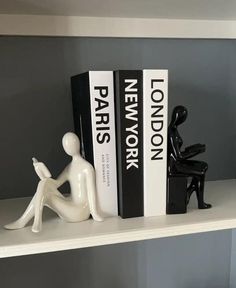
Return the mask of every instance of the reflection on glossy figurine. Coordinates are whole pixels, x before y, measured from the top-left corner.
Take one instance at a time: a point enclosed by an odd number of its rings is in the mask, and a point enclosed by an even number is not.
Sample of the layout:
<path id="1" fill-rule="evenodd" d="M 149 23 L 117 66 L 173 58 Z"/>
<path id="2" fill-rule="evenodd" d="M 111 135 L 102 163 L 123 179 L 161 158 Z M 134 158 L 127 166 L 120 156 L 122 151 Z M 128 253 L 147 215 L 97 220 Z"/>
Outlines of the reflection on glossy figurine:
<path id="1" fill-rule="evenodd" d="M 103 221 L 96 208 L 96 196 L 95 173 L 93 166 L 80 156 L 80 142 L 77 136 L 73 133 L 70 132 L 64 135 L 62 142 L 65 152 L 72 157 L 72 162 L 68 165 L 57 179 L 52 179 L 50 173 L 45 165 L 33 158 L 34 169 L 41 180 L 38 185 L 36 193 L 22 216 L 16 221 L 5 226 L 6 229 L 18 229 L 23 228 L 33 217 L 34 219 L 32 230 L 34 232 L 39 232 L 42 227 L 42 219 L 43 207 L 46 206 L 50 208 L 58 214 L 60 218 L 68 222 L 78 222 L 86 220 L 92 215 L 93 219 L 97 221 Z M 58 189 L 65 181 L 69 182 L 71 189 L 71 193 L 69 197 L 66 197 L 61 194 Z"/>
<path id="2" fill-rule="evenodd" d="M 207 163 L 201 161 L 189 160 L 191 158 L 205 151 L 205 145 L 197 144 L 187 147 L 183 150 L 181 150 L 183 143 L 183 141 L 178 132 L 178 126 L 184 122 L 185 122 L 188 113 L 186 108 L 182 106 L 176 106 L 173 111 L 171 122 L 168 129 L 168 182 L 167 205 L 167 214 L 185 213 L 188 202 L 192 193 L 196 192 L 198 203 L 198 209 L 206 209 L 211 207 L 211 205 L 204 202 L 204 186 L 205 174 L 208 168 Z M 191 177 L 191 183 L 187 189 L 187 178 Z"/>

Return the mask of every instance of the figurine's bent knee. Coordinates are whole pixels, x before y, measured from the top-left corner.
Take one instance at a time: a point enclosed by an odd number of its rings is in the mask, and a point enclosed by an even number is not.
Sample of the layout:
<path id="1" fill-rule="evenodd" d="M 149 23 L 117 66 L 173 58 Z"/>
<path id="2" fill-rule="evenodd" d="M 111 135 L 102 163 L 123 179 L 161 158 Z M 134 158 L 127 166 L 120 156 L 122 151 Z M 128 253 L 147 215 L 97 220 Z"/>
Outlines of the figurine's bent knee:
<path id="1" fill-rule="evenodd" d="M 48 182 L 47 183 L 47 179 L 42 179 L 44 180 L 40 180 L 38 184 L 38 188 L 42 188 L 41 189 L 45 187 L 46 186 Z"/>
<path id="2" fill-rule="evenodd" d="M 43 186 L 52 184 L 52 180 L 49 178 L 44 179 L 40 180 L 38 184 L 39 186 Z"/>
<path id="3" fill-rule="evenodd" d="M 45 194 L 43 193 L 48 192 L 54 188 L 56 189 L 57 188 L 53 186 L 54 183 L 52 182 L 50 178 L 46 179 L 43 179 L 39 181 L 37 189 L 37 193 L 40 193 L 38 192 Z"/>

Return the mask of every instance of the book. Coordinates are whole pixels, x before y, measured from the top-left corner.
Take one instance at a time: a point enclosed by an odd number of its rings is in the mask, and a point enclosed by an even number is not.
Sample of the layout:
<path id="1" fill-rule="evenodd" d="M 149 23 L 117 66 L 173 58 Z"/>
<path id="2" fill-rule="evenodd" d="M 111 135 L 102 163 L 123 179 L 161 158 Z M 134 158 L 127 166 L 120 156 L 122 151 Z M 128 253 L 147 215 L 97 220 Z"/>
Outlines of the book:
<path id="1" fill-rule="evenodd" d="M 104 217 L 105 216 L 114 216 L 118 215 L 117 192 L 116 138 L 115 133 L 114 88 L 113 71 L 90 71 L 88 72 L 71 77 L 72 96 L 74 117 L 75 131 L 81 139 L 82 147 L 81 151 L 87 161 L 88 160 L 94 166 L 96 173 L 96 181 L 98 206 Z"/>
<path id="2" fill-rule="evenodd" d="M 168 108 L 168 70 L 143 70 L 143 113 L 144 117 L 143 130 L 144 166 L 144 216 L 152 216 L 165 215 L 166 213 L 167 174 L 167 148 Z"/>
<path id="3" fill-rule="evenodd" d="M 143 216 L 143 135 L 142 86 L 142 70 L 121 70 L 114 72 L 115 84 L 115 98 L 116 120 L 116 135 L 118 183 L 118 199 L 119 215 L 124 218 Z"/>

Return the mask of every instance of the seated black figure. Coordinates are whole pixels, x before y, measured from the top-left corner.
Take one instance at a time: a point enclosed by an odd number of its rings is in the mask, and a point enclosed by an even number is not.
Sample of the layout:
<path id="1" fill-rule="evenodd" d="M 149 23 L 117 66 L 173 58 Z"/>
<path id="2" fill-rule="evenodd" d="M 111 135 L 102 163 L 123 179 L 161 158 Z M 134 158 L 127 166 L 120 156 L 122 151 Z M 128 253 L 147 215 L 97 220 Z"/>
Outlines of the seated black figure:
<path id="1" fill-rule="evenodd" d="M 207 163 L 201 161 L 189 160 L 191 158 L 205 151 L 205 145 L 200 144 L 196 144 L 185 148 L 185 150 L 181 150 L 183 143 L 183 141 L 178 132 L 178 126 L 184 122 L 185 122 L 188 113 L 186 108 L 182 106 L 176 106 L 173 111 L 171 122 L 168 129 L 168 182 L 167 205 L 167 214 L 185 213 L 190 197 L 193 192 L 196 192 L 198 203 L 198 209 L 206 209 L 211 207 L 211 205 L 204 202 L 204 188 L 205 174 L 208 168 Z M 187 187 L 187 180 L 190 176 L 192 180 L 188 188 Z"/>

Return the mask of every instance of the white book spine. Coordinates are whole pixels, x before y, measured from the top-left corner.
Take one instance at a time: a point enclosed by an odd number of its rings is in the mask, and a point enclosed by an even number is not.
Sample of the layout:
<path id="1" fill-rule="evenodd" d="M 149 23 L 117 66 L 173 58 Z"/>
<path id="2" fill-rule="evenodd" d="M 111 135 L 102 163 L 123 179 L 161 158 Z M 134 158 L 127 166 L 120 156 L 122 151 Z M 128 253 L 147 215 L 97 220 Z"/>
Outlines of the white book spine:
<path id="1" fill-rule="evenodd" d="M 168 117 L 168 70 L 143 70 L 143 125 L 143 138 L 144 160 L 144 216 L 157 216 L 166 214 L 166 204 L 167 170 L 167 139 Z"/>
<path id="2" fill-rule="evenodd" d="M 93 146 L 94 166 L 96 171 L 97 199 L 99 207 L 104 216 L 118 216 L 117 191 L 117 178 L 116 153 L 115 118 L 113 71 L 89 71 L 90 87 L 90 100 L 91 110 L 92 132 Z"/>

